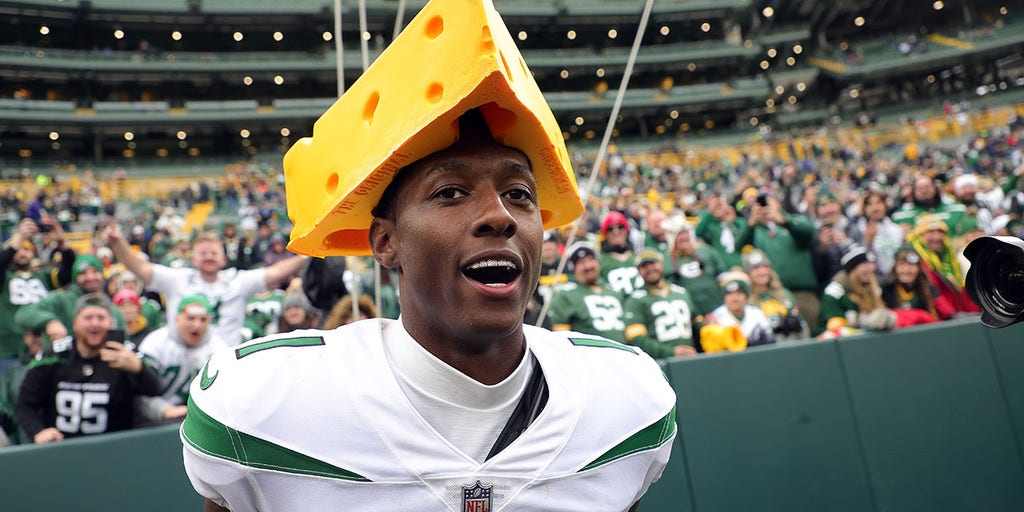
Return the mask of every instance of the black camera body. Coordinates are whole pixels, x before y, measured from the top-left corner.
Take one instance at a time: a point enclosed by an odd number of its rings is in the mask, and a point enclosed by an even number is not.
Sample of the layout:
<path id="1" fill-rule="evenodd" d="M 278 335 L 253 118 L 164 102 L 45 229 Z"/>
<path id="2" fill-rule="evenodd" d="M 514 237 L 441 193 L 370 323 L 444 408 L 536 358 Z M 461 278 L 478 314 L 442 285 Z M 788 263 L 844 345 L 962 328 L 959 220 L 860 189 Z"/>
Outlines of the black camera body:
<path id="1" fill-rule="evenodd" d="M 1024 240 L 1010 236 L 986 236 L 975 240 L 966 247 L 964 254 L 971 262 L 966 278 L 966 287 L 968 295 L 982 310 L 981 322 L 988 327 L 1002 328 L 1024 320 Z"/>

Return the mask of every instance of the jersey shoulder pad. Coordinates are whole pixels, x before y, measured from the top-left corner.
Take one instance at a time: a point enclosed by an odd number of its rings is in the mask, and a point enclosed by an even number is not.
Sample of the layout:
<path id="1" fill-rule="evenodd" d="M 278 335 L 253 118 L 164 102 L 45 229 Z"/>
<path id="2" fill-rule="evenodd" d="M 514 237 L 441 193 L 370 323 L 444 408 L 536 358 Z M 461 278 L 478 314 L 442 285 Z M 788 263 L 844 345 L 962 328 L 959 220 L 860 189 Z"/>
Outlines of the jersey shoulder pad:
<path id="1" fill-rule="evenodd" d="M 49 350 L 49 355 L 53 355 L 57 354 L 70 352 L 74 346 L 74 340 L 72 336 L 67 336 L 54 341 L 53 341 Z"/>
<path id="2" fill-rule="evenodd" d="M 841 299 L 846 293 L 845 288 L 839 282 L 833 281 L 824 289 L 824 294 L 837 299 Z"/>
<path id="3" fill-rule="evenodd" d="M 555 293 L 575 291 L 579 287 L 578 283 L 572 282 L 565 282 L 567 283 L 556 284 L 554 288 Z"/>
<path id="4" fill-rule="evenodd" d="M 684 288 L 686 287 L 678 286 L 680 285 L 670 283 L 669 286 L 671 291 L 675 293 L 680 294 L 689 295 L 689 292 Z"/>

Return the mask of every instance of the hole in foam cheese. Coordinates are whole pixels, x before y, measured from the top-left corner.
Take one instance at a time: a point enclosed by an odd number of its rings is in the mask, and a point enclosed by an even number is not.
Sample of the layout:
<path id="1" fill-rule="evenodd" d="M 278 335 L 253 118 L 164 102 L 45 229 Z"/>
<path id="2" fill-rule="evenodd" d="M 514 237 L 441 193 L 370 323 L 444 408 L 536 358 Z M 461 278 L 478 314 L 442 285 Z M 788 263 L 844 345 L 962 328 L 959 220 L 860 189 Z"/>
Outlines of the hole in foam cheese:
<path id="1" fill-rule="evenodd" d="M 294 224 L 289 250 L 314 256 L 370 254 L 368 230 L 372 218 L 371 211 L 395 173 L 408 164 L 451 145 L 458 136 L 458 117 L 468 110 L 479 107 L 496 141 L 526 153 L 537 180 L 541 213 L 545 229 L 571 223 L 583 210 L 560 128 L 509 33 L 490 0 L 431 0 L 357 82 L 315 123 L 313 136 L 299 140 L 284 158 L 289 216 Z"/>

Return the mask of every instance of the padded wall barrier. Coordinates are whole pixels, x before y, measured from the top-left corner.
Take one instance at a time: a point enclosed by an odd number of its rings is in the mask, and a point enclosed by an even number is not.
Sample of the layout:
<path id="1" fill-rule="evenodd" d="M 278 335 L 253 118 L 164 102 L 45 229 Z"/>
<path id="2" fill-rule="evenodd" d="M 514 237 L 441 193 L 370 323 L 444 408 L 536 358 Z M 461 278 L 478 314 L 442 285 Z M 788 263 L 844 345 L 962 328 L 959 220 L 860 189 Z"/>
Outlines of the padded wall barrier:
<path id="1" fill-rule="evenodd" d="M 666 361 L 663 367 L 677 393 L 679 435 L 669 467 L 641 503 L 642 512 L 783 511 L 1024 511 L 1024 324 L 994 331 L 973 320 L 962 320 L 886 333 L 826 341 L 807 341 L 753 349 L 745 352 Z M 37 446 L 0 449 L 0 509 L 15 511 L 97 510 L 200 511 L 203 504 L 184 476 L 176 427 L 168 426 Z"/>

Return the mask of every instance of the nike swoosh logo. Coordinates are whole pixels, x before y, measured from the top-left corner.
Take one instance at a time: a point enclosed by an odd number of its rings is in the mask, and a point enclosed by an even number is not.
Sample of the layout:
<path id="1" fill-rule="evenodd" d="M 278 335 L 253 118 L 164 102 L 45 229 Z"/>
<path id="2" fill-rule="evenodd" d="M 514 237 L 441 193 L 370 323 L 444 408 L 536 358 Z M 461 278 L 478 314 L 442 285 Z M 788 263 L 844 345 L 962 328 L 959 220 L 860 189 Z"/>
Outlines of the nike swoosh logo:
<path id="1" fill-rule="evenodd" d="M 219 374 L 219 369 L 211 378 L 208 373 L 209 360 L 204 366 L 202 373 L 200 377 L 200 386 L 201 390 L 205 390 L 212 386 Z"/>

